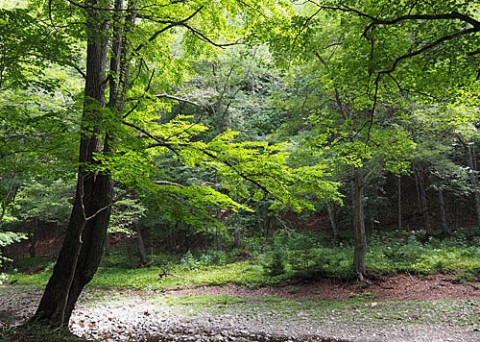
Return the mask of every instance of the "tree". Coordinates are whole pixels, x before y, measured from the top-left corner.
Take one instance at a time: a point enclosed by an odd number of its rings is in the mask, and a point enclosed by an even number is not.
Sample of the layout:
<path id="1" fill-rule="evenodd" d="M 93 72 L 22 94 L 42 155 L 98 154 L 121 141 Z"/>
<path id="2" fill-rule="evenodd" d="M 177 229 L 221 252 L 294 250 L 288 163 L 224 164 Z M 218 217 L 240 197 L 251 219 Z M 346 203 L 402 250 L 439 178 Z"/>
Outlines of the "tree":
<path id="1" fill-rule="evenodd" d="M 365 187 L 379 173 L 388 171 L 399 174 L 408 171 L 408 155 L 414 147 L 408 133 L 399 125 L 405 116 L 395 113 L 402 112 L 401 102 L 390 88 L 375 89 L 369 61 L 361 58 L 368 54 L 369 47 L 357 38 L 355 29 L 344 24 L 344 18 L 338 14 L 328 15 L 315 8 L 306 7 L 303 15 L 298 17 L 294 23 L 298 33 L 294 36 L 289 50 L 294 57 L 292 63 L 300 66 L 293 69 L 294 81 L 298 86 L 296 93 L 297 101 L 290 104 L 293 110 L 300 113 L 300 134 L 303 138 L 303 144 L 309 147 L 312 155 L 326 159 L 337 175 L 344 174 L 347 182 L 352 184 L 351 199 L 353 210 L 352 218 L 355 235 L 355 243 L 353 269 L 362 281 L 366 273 L 366 261 L 367 242 L 365 224 Z"/>
<path id="2" fill-rule="evenodd" d="M 405 3 L 392 1 L 362 2 L 352 0 L 342 1 L 330 1 L 309 1 L 319 8 L 339 12 L 357 19 L 365 42 L 370 45 L 369 60 L 371 64 L 371 71 L 375 76 L 375 92 L 392 80 L 401 92 L 417 101 L 432 103 L 455 103 L 455 97 L 478 81 L 479 41 L 480 22 L 476 16 L 478 4 L 474 2 L 456 1 L 409 2 Z M 471 170 L 470 177 L 474 192 L 477 215 L 480 218 L 480 194 L 472 145 L 464 144 L 467 154 L 467 162 Z M 436 113 L 439 117 L 442 121 L 441 113 Z"/>
<path id="3" fill-rule="evenodd" d="M 14 213 L 17 196 L 28 181 L 35 177 L 52 180 L 62 174 L 66 179 L 73 162 L 71 158 L 72 151 L 76 146 L 76 137 L 72 129 L 74 125 L 76 112 L 71 99 L 76 90 L 76 84 L 70 81 L 65 67 L 75 61 L 71 49 L 67 49 L 67 37 L 53 33 L 45 22 L 39 20 L 27 9 L 4 3 L 0 11 L 0 186 L 0 223 L 1 247 L 15 240 L 16 234 L 6 231 L 9 221 L 16 219 Z"/>
<path id="4" fill-rule="evenodd" d="M 301 184 L 313 186 L 325 195 L 335 195 L 335 185 L 322 180 L 324 167 L 319 166 L 311 170 L 287 168 L 288 155 L 285 144 L 273 145 L 267 143 L 235 142 L 236 133 L 228 131 L 208 142 L 193 139 L 207 128 L 181 116 L 159 125 L 161 114 L 172 97 L 166 94 L 185 71 L 185 55 L 202 53 L 204 44 L 217 47 L 229 45 L 228 41 L 222 42 L 221 30 L 228 27 L 230 35 L 251 30 L 257 26 L 284 15 L 283 9 L 289 10 L 279 2 L 227 1 L 152 2 L 115 0 L 113 4 L 103 0 L 86 0 L 82 2 L 50 1 L 47 7 L 47 17 L 55 29 L 70 33 L 69 28 L 83 19 L 84 30 L 77 39 L 84 39 L 86 46 L 83 101 L 78 178 L 73 208 L 62 249 L 33 320 L 53 326 L 66 325 L 80 293 L 96 272 L 100 261 L 113 202 L 113 183 L 119 181 L 125 186 L 134 188 L 141 194 L 157 194 L 158 202 L 175 211 L 182 211 L 184 220 L 195 221 L 195 216 L 171 202 L 185 202 L 199 212 L 206 212 L 205 202 L 218 207 L 245 208 L 226 195 L 207 186 L 183 186 L 162 178 L 166 175 L 165 170 L 156 170 L 155 159 L 164 156 L 173 156 L 186 166 L 216 169 L 224 181 L 224 190 L 235 190 L 237 195 L 249 196 L 250 190 L 240 182 L 250 182 L 261 190 L 254 195 L 267 193 L 298 210 L 309 202 L 296 199 L 291 188 Z"/>
<path id="5" fill-rule="evenodd" d="M 30 241 L 29 252 L 32 258 L 37 254 L 35 249 L 37 240 L 38 230 L 38 225 L 40 222 L 49 223 L 59 223 L 63 224 L 68 222 L 69 213 L 71 208 L 71 200 L 73 196 L 72 182 L 67 180 L 45 181 L 41 182 L 32 178 L 28 183 L 21 188 L 16 196 L 12 213 L 23 225 Z"/>

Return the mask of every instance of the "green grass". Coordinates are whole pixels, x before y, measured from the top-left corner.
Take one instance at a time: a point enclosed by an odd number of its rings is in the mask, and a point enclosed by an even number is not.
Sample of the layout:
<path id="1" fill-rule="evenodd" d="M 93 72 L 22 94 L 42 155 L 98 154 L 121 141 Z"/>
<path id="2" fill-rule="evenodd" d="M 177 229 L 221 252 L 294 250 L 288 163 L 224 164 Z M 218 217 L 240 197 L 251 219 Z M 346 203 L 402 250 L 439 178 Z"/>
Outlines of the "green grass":
<path id="1" fill-rule="evenodd" d="M 235 284 L 252 288 L 268 285 L 276 285 L 288 280 L 297 278 L 310 279 L 329 277 L 344 279 L 350 279 L 355 276 L 352 271 L 353 247 L 349 244 L 334 246 L 322 245 L 318 240 L 299 235 L 276 241 L 274 247 L 266 247 L 265 252 L 248 261 L 228 262 L 229 256 L 222 252 L 220 260 L 221 265 L 212 265 L 213 257 L 217 257 L 218 252 L 210 251 L 202 255 L 188 253 L 183 256 L 165 255 L 156 255 L 151 257 L 153 267 L 146 268 L 131 268 L 125 255 L 115 254 L 105 257 L 90 286 L 105 288 L 169 289 L 186 288 L 209 285 Z M 456 282 L 472 282 L 480 275 L 480 237 L 468 231 L 442 240 L 433 238 L 425 244 L 420 243 L 415 235 L 401 232 L 370 237 L 366 261 L 368 273 L 376 275 L 386 275 L 401 272 L 420 274 L 448 273 L 454 275 Z M 48 280 L 53 264 L 50 258 L 17 259 L 14 265 L 15 269 L 8 275 L 8 281 L 17 283 L 44 286 Z M 270 276 L 272 266 L 269 262 L 281 270 L 275 276 Z M 164 269 L 168 270 L 168 277 L 159 277 Z"/>
<path id="2" fill-rule="evenodd" d="M 207 285 L 212 285 L 235 284 L 247 287 L 255 287 L 265 285 L 276 285 L 287 279 L 290 276 L 286 275 L 274 277 L 265 277 L 262 267 L 248 262 L 240 262 L 224 265 L 226 266 L 207 266 L 199 267 L 193 270 L 185 270 L 180 267 L 175 267 L 169 271 L 169 275 L 161 278 L 159 275 L 163 270 L 158 267 L 129 269 L 121 268 L 100 267 L 89 286 L 104 288 L 118 287 L 123 288 L 152 289 L 152 290 L 165 289 L 186 288 Z M 52 271 L 48 270 L 42 272 L 31 274 L 16 273 L 8 275 L 8 281 L 12 283 L 25 284 L 41 286 L 45 286 Z"/>

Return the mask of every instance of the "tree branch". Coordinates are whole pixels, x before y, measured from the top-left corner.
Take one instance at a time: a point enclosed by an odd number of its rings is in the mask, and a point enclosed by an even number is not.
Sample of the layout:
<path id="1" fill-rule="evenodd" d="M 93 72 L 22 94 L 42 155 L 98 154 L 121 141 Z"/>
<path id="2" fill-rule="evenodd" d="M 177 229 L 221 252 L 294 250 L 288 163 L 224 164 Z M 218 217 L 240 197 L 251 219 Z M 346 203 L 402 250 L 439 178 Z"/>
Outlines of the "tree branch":
<path id="1" fill-rule="evenodd" d="M 270 191 L 263 185 L 254 179 L 251 178 L 239 171 L 234 164 L 227 160 L 222 159 L 215 154 L 214 151 L 210 151 L 204 148 L 195 148 L 199 151 L 211 158 L 222 163 L 227 166 L 237 174 L 241 178 L 249 182 L 257 187 L 266 193 L 270 194 L 272 197 L 281 202 L 284 203 L 282 199 L 274 194 Z M 178 151 L 174 148 L 173 144 L 168 143 L 162 139 L 155 136 L 140 127 L 122 120 L 122 123 L 137 130 L 148 137 L 156 141 L 156 143 L 147 145 L 147 148 L 164 147 L 168 149 L 177 155 L 179 155 Z M 176 143 L 175 146 L 183 147 L 187 147 L 189 144 L 180 144 Z"/>
<path id="2" fill-rule="evenodd" d="M 199 104 L 188 99 L 183 98 L 175 95 L 171 95 L 166 93 L 163 93 L 159 94 L 149 96 L 147 95 L 143 95 L 136 97 L 127 99 L 127 101 L 134 101 L 143 99 L 147 99 L 150 97 L 158 98 L 159 99 L 161 98 L 165 98 L 173 100 L 190 104 L 195 106 L 199 106 Z"/>
<path id="3" fill-rule="evenodd" d="M 147 39 L 147 41 L 141 44 L 134 49 L 135 52 L 138 52 L 147 45 L 154 40 L 162 33 L 174 27 L 183 25 L 185 24 L 199 13 L 203 8 L 203 6 L 201 6 L 190 15 L 184 19 L 177 21 L 165 21 L 159 22 L 163 24 L 168 24 L 167 26 L 157 31 L 151 36 Z M 138 17 L 141 18 L 153 20 L 150 17 L 142 15 L 139 14 Z"/>

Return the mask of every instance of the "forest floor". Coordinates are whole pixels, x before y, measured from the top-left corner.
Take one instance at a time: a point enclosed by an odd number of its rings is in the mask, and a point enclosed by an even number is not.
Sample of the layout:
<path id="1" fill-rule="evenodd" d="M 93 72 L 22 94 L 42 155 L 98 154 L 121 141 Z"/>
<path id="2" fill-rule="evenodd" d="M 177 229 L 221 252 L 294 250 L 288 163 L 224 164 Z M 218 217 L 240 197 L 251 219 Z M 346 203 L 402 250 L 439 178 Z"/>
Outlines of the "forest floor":
<path id="1" fill-rule="evenodd" d="M 304 283 L 291 283 L 283 286 L 249 289 L 230 285 L 161 291 L 87 288 L 70 321 L 70 328 L 75 334 L 103 341 L 364 341 L 414 342 L 441 341 L 480 342 L 480 285 L 479 281 L 460 284 L 454 284 L 450 275 L 435 275 L 421 278 L 401 274 L 372 282 L 367 288 L 361 289 L 354 283 L 344 283 L 327 280 Z M 17 285 L 0 285 L 0 327 L 15 325 L 32 315 L 41 295 L 41 289 Z"/>

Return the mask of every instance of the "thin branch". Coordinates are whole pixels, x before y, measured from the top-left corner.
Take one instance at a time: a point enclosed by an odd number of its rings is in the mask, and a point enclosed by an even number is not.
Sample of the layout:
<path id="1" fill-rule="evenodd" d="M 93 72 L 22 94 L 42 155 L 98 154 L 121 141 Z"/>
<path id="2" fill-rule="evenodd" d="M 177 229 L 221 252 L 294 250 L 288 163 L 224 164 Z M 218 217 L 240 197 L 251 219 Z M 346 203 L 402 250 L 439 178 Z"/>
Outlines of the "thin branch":
<path id="1" fill-rule="evenodd" d="M 423 20 L 427 21 L 432 20 L 450 20 L 454 19 L 462 21 L 467 23 L 475 27 L 480 28 L 480 22 L 472 17 L 455 11 L 449 13 L 431 14 L 411 14 L 399 16 L 393 19 L 383 19 L 373 16 L 351 7 L 345 6 L 338 7 L 328 6 L 319 6 L 323 9 L 347 12 L 353 13 L 358 15 L 358 16 L 370 19 L 373 22 L 369 25 L 394 25 L 401 22 L 413 20 Z"/>
<path id="2" fill-rule="evenodd" d="M 178 183 L 165 180 L 158 180 L 154 182 L 158 185 L 167 185 L 176 186 L 181 188 L 185 188 L 185 186 L 181 184 Z"/>
<path id="3" fill-rule="evenodd" d="M 322 9 L 320 7 L 319 9 L 305 20 L 302 24 L 300 28 L 300 29 L 294 38 L 289 53 L 291 59 L 293 52 L 293 51 L 298 39 L 304 30 L 308 27 L 309 23 L 313 20 Z"/>
<path id="4" fill-rule="evenodd" d="M 86 79 L 86 75 L 81 68 L 76 65 L 71 64 L 73 65 L 72 66 L 82 77 L 82 78 Z"/>
<path id="5" fill-rule="evenodd" d="M 160 93 L 162 94 L 149 95 L 145 94 L 140 96 L 129 98 L 125 101 L 136 101 L 144 99 L 158 98 L 156 99 L 165 98 L 186 103 L 196 106 L 200 106 L 199 104 L 188 99 L 180 97 L 175 95 L 171 95 L 166 93 Z"/>
<path id="6" fill-rule="evenodd" d="M 133 128 L 141 133 L 145 135 L 151 139 L 157 142 L 157 144 L 153 145 L 149 145 L 148 148 L 155 147 L 168 147 L 166 142 L 162 139 L 153 135 L 144 129 L 134 124 L 128 122 L 124 120 L 122 120 L 122 123 L 129 127 Z"/>
<path id="7" fill-rule="evenodd" d="M 157 94 L 152 96 L 159 99 L 161 98 L 165 98 L 175 100 L 175 101 L 187 103 L 195 106 L 199 106 L 199 104 L 188 99 L 182 98 L 177 96 L 164 93 L 160 94 Z"/>
<path id="8" fill-rule="evenodd" d="M 151 36 L 147 39 L 147 41 L 141 44 L 134 49 L 135 52 L 139 52 L 141 49 L 154 40 L 162 33 L 174 27 L 183 25 L 197 15 L 203 8 L 203 6 L 201 6 L 190 15 L 184 19 L 175 22 L 173 21 L 166 21 L 161 23 L 165 24 L 169 24 L 167 26 L 157 31 Z M 139 18 L 145 18 L 149 18 L 141 15 L 138 15 Z"/>
<path id="9" fill-rule="evenodd" d="M 411 58 L 421 54 L 438 46 L 445 42 L 452 40 L 461 36 L 468 35 L 480 31 L 480 26 L 477 28 L 471 28 L 460 31 L 453 34 L 444 36 L 438 39 L 431 43 L 426 45 L 419 49 L 403 55 L 395 59 L 395 60 L 390 69 L 381 71 L 378 74 L 376 82 L 379 82 L 382 75 L 385 74 L 392 73 L 396 68 L 399 63 L 403 60 Z"/>
<path id="10" fill-rule="evenodd" d="M 277 200 L 283 203 L 284 201 L 280 198 L 271 192 L 263 185 L 257 181 L 248 177 L 236 168 L 234 164 L 226 160 L 219 158 L 215 153 L 204 148 L 199 148 L 193 147 L 207 156 L 227 166 L 237 174 L 241 178 L 249 182 L 257 187 L 263 191 L 269 194 Z M 179 155 L 178 151 L 173 146 L 185 147 L 189 144 L 170 144 L 166 142 L 162 139 L 155 136 L 143 129 L 133 124 L 129 123 L 125 121 L 121 121 L 126 125 L 135 129 L 144 134 L 148 137 L 156 141 L 158 143 L 148 145 L 147 148 L 164 147 L 168 149 L 177 155 Z"/>

